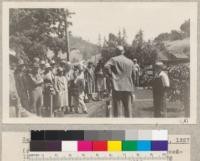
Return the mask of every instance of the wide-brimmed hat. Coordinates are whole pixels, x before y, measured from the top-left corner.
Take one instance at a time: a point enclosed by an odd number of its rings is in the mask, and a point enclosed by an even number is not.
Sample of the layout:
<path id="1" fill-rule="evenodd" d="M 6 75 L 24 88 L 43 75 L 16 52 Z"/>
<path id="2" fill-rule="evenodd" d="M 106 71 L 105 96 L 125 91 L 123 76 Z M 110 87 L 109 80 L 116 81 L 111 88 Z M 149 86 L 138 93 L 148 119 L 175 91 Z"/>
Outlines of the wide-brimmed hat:
<path id="1" fill-rule="evenodd" d="M 40 63 L 41 65 L 45 65 L 45 61 L 43 60 L 41 60 Z"/>
<path id="2" fill-rule="evenodd" d="M 35 62 L 39 63 L 40 61 L 41 60 L 37 57 L 34 57 L 33 60 L 33 62 Z"/>
<path id="3" fill-rule="evenodd" d="M 63 68 L 62 67 L 58 67 L 57 70 L 57 72 L 63 72 Z"/>
<path id="4" fill-rule="evenodd" d="M 52 64 L 55 64 L 55 61 L 53 60 L 52 59 L 50 63 Z"/>
<path id="5" fill-rule="evenodd" d="M 21 66 L 25 65 L 24 61 L 21 59 L 18 60 L 18 65 Z"/>
<path id="6" fill-rule="evenodd" d="M 48 63 L 46 63 L 45 66 L 45 68 L 51 68 L 50 64 Z"/>

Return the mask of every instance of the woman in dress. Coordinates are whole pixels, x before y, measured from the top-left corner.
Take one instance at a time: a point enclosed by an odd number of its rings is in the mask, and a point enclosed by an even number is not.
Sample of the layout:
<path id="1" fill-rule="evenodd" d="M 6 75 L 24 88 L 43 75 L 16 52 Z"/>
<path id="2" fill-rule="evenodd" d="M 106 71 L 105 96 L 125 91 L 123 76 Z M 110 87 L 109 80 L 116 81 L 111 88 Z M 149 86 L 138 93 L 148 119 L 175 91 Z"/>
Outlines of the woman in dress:
<path id="1" fill-rule="evenodd" d="M 54 101 L 54 106 L 55 110 L 61 111 L 65 111 L 67 106 L 68 106 L 68 85 L 67 80 L 63 73 L 63 68 L 61 67 L 60 66 L 57 70 L 57 75 L 55 77 L 55 81 L 54 85 L 55 93 L 54 99 L 53 103 Z"/>

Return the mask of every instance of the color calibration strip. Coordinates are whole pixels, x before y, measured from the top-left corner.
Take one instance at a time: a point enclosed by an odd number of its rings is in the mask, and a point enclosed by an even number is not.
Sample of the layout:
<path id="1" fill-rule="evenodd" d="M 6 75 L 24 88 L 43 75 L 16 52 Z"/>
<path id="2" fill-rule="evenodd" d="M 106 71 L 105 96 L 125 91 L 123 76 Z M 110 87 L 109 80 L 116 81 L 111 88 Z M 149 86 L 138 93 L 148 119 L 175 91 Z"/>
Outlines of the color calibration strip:
<path id="1" fill-rule="evenodd" d="M 167 130 L 138 130 L 140 131 L 133 130 L 119 131 L 115 130 L 111 131 L 112 130 L 106 131 L 60 131 L 49 130 L 45 131 L 31 131 L 30 151 L 48 151 L 46 152 L 52 151 L 75 152 L 107 151 L 109 152 L 132 151 L 168 151 L 168 134 Z"/>

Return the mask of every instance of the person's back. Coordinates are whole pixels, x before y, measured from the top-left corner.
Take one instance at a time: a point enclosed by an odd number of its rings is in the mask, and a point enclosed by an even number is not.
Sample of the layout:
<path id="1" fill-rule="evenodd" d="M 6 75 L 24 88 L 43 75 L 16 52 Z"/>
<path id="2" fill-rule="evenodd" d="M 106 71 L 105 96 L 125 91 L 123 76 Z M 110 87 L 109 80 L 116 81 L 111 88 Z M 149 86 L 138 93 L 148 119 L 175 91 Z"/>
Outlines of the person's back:
<path id="1" fill-rule="evenodd" d="M 124 56 L 125 55 L 121 55 L 111 58 L 110 63 L 111 61 L 111 71 L 113 82 L 114 90 L 119 91 L 133 91 L 133 86 L 132 75 L 134 71 L 134 66 L 132 61 Z M 109 65 L 109 63 L 105 65 Z"/>

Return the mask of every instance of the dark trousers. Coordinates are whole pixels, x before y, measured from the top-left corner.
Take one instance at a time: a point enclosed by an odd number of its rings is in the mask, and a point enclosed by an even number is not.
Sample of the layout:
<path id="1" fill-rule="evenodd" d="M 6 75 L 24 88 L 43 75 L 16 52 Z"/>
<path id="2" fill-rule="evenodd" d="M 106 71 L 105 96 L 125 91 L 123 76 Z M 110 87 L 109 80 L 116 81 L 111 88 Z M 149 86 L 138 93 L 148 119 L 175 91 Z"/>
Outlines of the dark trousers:
<path id="1" fill-rule="evenodd" d="M 112 93 L 113 105 L 113 113 L 114 117 L 120 117 L 118 116 L 122 115 L 123 111 L 124 111 L 124 116 L 127 117 L 132 117 L 132 104 L 131 102 L 132 98 L 132 94 L 131 92 L 123 91 L 114 91 L 113 89 Z"/>
<path id="2" fill-rule="evenodd" d="M 167 98 L 166 93 L 166 92 L 167 91 L 163 90 L 159 92 L 154 92 L 153 95 L 154 111 L 154 117 L 158 118 L 159 117 L 166 117 L 167 113 L 166 102 L 166 96 Z"/>

